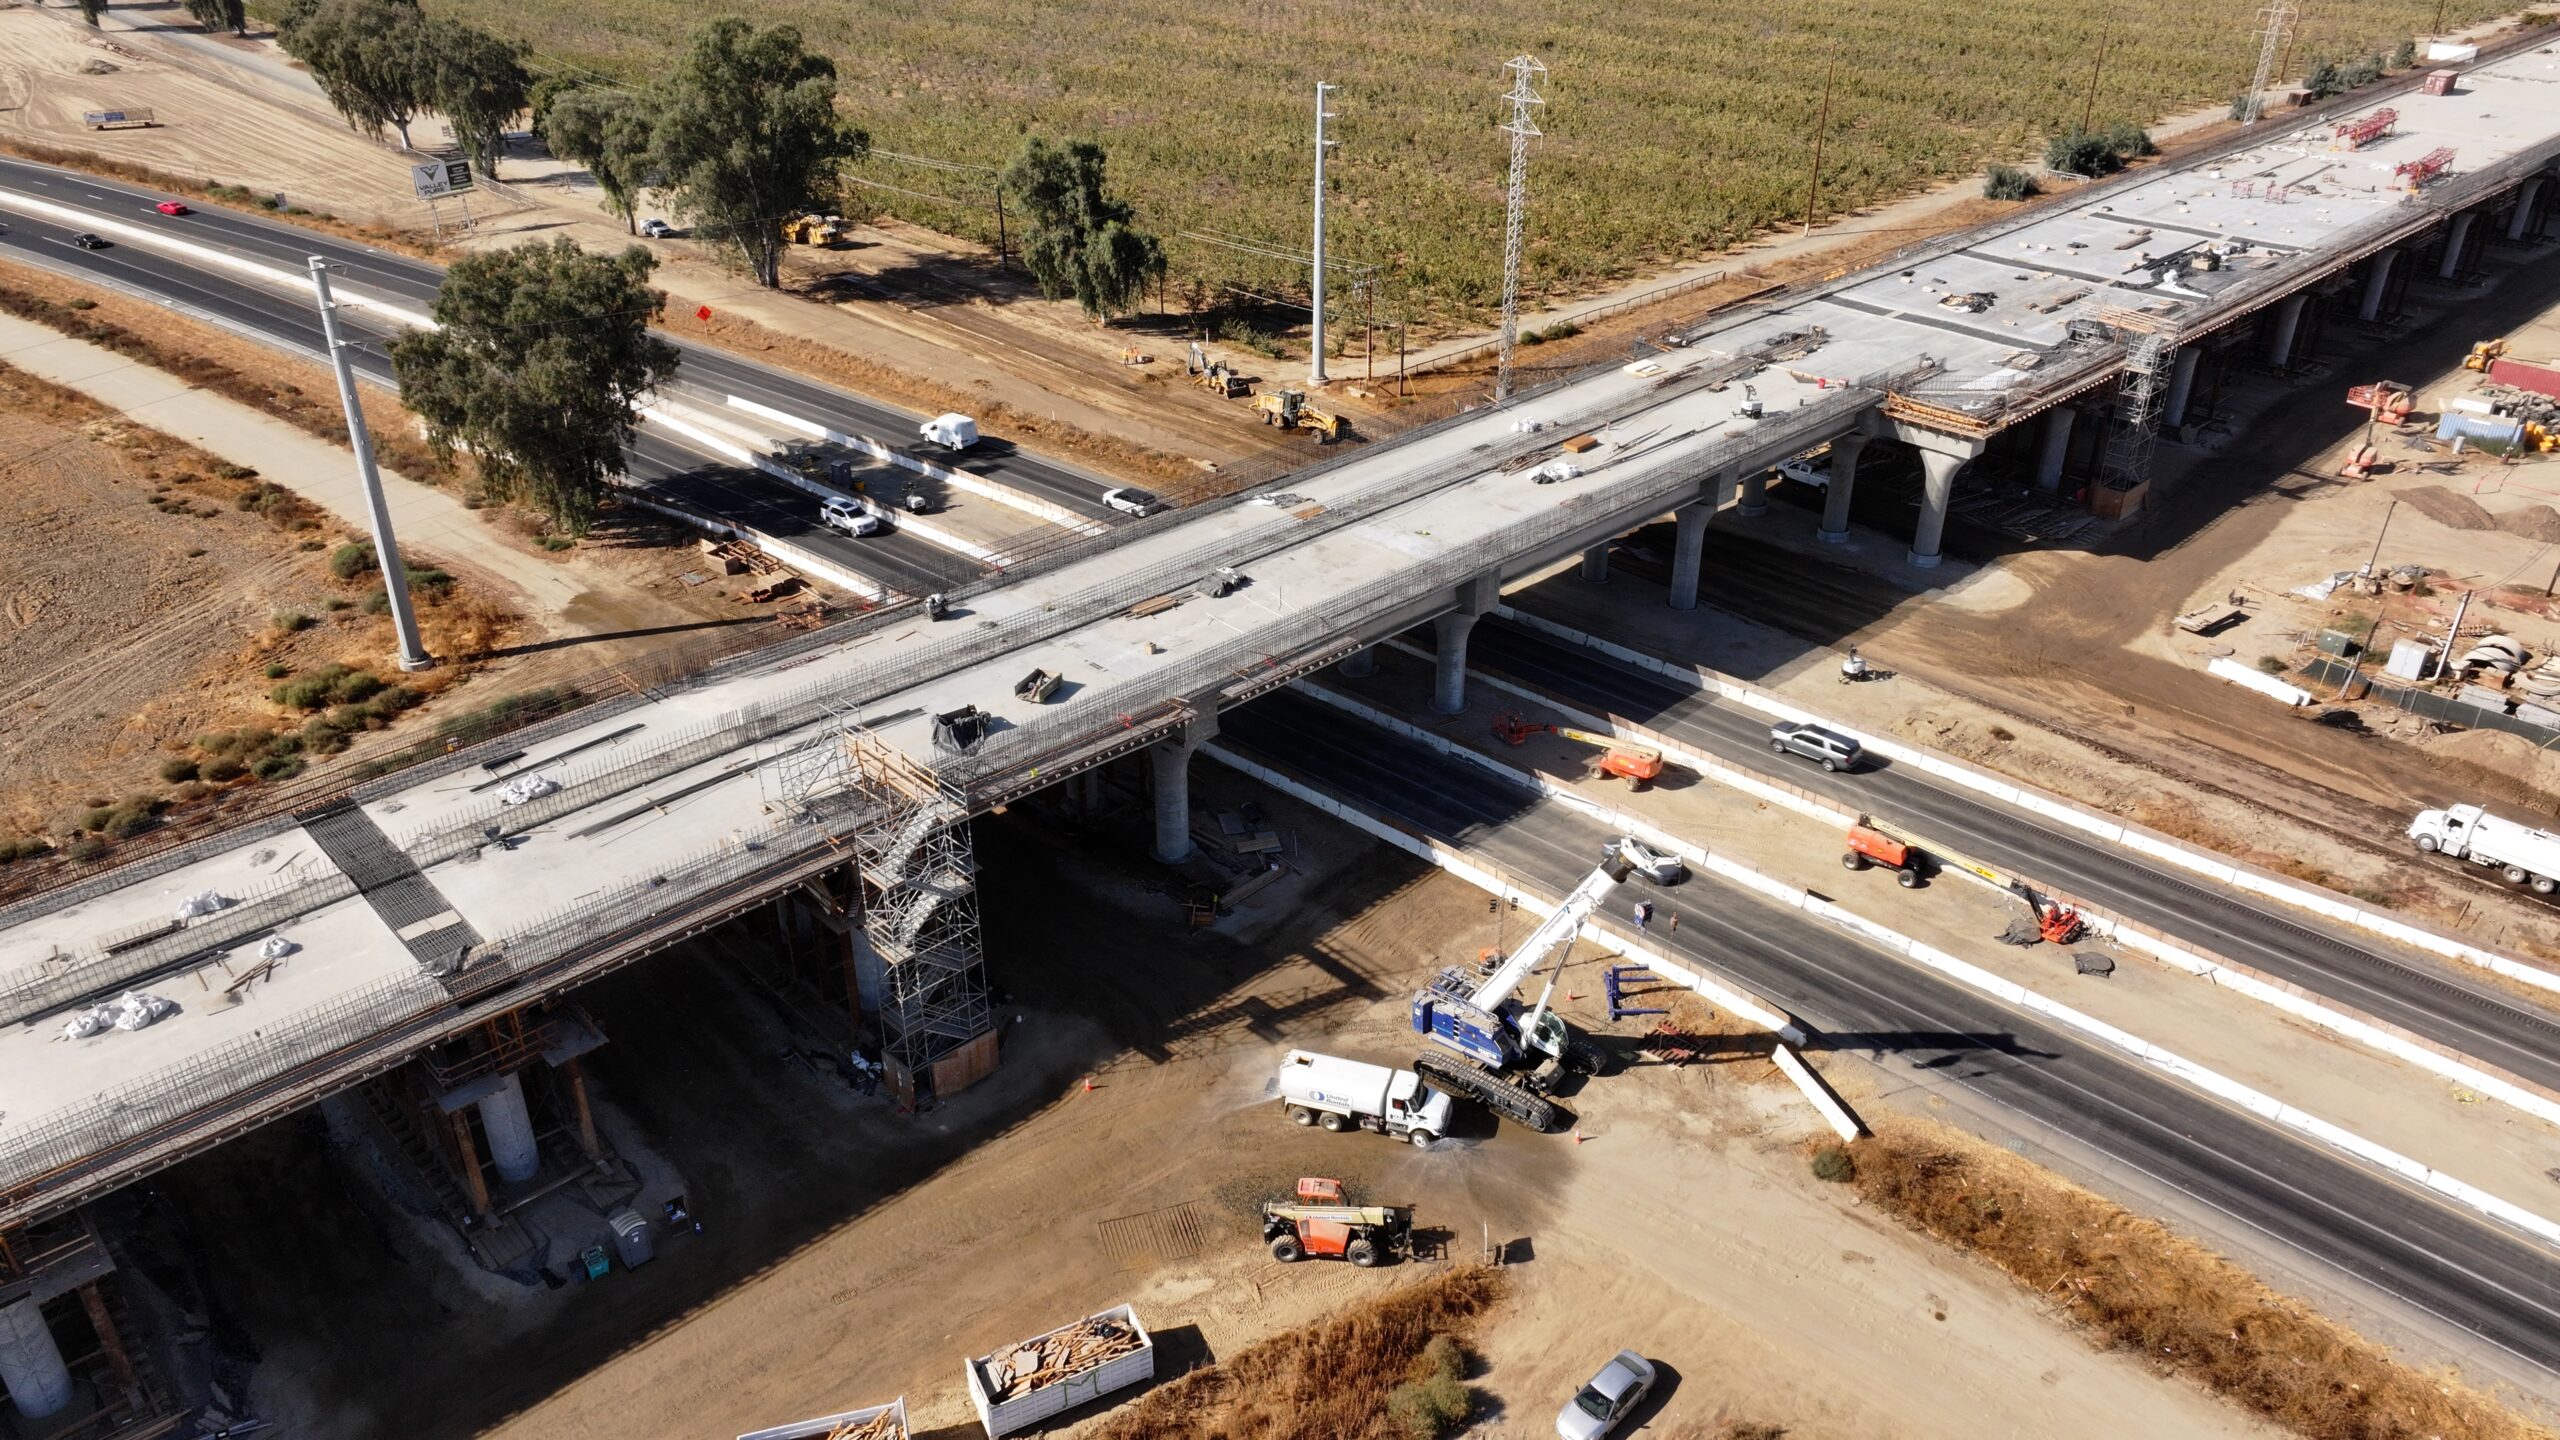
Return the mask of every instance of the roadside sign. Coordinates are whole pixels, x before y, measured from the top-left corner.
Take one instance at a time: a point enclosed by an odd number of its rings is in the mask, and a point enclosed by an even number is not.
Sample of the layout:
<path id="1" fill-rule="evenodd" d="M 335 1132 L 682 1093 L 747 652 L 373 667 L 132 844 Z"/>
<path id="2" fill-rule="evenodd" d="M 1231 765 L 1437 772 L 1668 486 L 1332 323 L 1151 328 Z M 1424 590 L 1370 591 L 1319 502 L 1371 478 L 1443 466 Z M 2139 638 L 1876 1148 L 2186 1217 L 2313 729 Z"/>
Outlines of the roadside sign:
<path id="1" fill-rule="evenodd" d="M 410 166 L 414 192 L 421 200 L 430 200 L 472 189 L 473 179 L 468 160 L 460 157 L 415 163 Z"/>

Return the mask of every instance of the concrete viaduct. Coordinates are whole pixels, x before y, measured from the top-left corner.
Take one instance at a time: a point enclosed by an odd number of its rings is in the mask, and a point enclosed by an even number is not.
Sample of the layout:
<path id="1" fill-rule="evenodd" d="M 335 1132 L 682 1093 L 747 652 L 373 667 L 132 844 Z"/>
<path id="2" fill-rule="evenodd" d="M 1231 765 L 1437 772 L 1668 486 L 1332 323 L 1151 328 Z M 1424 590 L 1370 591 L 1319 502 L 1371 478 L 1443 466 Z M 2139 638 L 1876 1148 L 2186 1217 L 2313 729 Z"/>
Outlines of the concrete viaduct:
<path id="1" fill-rule="evenodd" d="M 1596 371 L 1332 459 L 1251 493 L 1132 525 L 1018 573 L 954 591 L 949 619 L 882 611 L 199 838 L 0 909 L 0 1373 L 24 1410 L 62 1368 L 31 1308 L 77 1287 L 79 1203 L 285 1113 L 420 1060 L 441 1113 L 474 1112 L 501 1181 L 530 1163 L 524 1077 L 562 1071 L 583 1117 L 576 1057 L 600 1041 L 563 1005 L 580 983 L 787 895 L 830 916 L 859 1007 L 880 1017 L 899 1086 L 956 1089 L 992 1063 L 993 1019 L 976 979 L 967 818 L 1146 750 L 1157 805 L 1156 858 L 1188 855 L 1188 763 L 1223 711 L 1326 665 L 1369 666 L 1369 646 L 1428 621 L 1439 637 L 1434 708 L 1463 707 L 1468 633 L 1509 582 L 1579 554 L 1586 577 L 1604 578 L 1611 539 L 1668 514 L 1675 520 L 1669 604 L 1697 605 L 1704 534 L 1721 508 L 1759 509 L 1770 466 L 1828 447 L 1829 484 L 1818 533 L 1845 538 L 1862 458 L 1880 440 L 1914 448 L 1923 474 L 1911 563 L 1935 564 L 1960 469 L 1993 449 L 2022 461 L 2038 486 L 2135 484 L 2150 428 L 2188 425 L 2208 355 L 2285 367 L 2305 353 L 2319 295 L 2369 321 L 2385 314 L 2414 269 L 2460 279 L 2491 241 L 2537 237 L 2547 220 L 2560 115 L 2551 59 L 2528 51 L 2469 73 L 2450 95 L 2396 95 L 2397 133 L 2356 150 L 2335 149 L 2331 118 L 2265 126 L 2242 147 L 2085 189 L 2069 204 L 1913 250 L 1874 267 L 1701 322 Z M 69 1014 L 138 986 L 178 1001 L 179 1013 L 145 1029 L 57 1041 Z M 1045 705 L 1013 693 L 1034 666 L 1065 680 Z M 455 1142 L 479 1171 L 473 1127 L 455 1119 Z"/>

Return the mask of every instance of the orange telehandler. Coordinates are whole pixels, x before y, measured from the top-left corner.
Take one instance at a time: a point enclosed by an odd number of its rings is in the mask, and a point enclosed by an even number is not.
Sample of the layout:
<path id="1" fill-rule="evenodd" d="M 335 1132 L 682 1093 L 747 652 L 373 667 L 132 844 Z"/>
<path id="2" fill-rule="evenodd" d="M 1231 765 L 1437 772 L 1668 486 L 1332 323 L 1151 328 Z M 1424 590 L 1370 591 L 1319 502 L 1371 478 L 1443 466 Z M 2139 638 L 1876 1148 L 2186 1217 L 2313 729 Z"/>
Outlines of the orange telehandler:
<path id="1" fill-rule="evenodd" d="M 1843 867 L 1856 872 L 1876 865 L 1893 870 L 1902 888 L 1916 888 L 1922 881 L 1922 866 L 1930 861 L 1959 868 L 2020 899 L 2031 911 L 2041 940 L 2060 946 L 2078 941 L 2085 925 L 2076 911 L 2040 895 L 2020 879 L 1945 849 L 1922 844 L 1917 838 L 1864 815 L 1847 833 L 1848 850 L 1843 855 Z"/>
<path id="2" fill-rule="evenodd" d="M 1599 774 L 1627 779 L 1633 789 L 1642 789 L 1664 774 L 1665 765 L 1661 752 L 1653 747 L 1607 735 L 1527 719 L 1518 713 L 1506 711 L 1495 716 L 1492 729 L 1496 737 L 1513 746 L 1521 745 L 1533 735 L 1547 733 L 1602 749 Z"/>

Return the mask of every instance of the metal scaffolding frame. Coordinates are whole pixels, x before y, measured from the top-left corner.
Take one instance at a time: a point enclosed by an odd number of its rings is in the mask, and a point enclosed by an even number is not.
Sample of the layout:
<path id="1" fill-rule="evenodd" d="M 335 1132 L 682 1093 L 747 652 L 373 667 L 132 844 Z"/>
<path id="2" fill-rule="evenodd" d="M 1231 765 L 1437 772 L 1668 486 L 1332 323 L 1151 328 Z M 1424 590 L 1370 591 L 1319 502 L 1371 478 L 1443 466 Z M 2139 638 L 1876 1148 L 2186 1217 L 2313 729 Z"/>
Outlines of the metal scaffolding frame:
<path id="1" fill-rule="evenodd" d="M 885 968 L 889 984 L 880 1005 L 884 1059 L 913 1086 L 930 1078 L 934 1064 L 994 1030 L 994 1019 L 985 984 L 969 801 L 964 791 L 848 720 L 840 731 L 848 765 L 847 781 L 864 816 L 851 836 L 868 894 L 862 921 L 863 935 Z"/>
<path id="2" fill-rule="evenodd" d="M 2128 336 L 2102 482 L 2113 488 L 2131 491 L 2149 483 L 2158 421 L 2164 407 L 2178 346 L 2178 334 L 2164 318 L 2112 306 L 2099 312 L 2100 320 Z"/>

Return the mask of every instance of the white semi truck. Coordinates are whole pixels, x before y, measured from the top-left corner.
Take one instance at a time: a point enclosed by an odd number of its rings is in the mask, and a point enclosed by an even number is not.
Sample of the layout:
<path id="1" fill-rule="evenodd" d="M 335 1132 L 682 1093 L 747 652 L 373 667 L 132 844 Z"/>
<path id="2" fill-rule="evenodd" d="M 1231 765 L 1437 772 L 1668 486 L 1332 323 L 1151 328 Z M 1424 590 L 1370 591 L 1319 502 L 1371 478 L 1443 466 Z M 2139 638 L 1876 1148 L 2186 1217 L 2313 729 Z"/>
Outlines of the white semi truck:
<path id="1" fill-rule="evenodd" d="M 1427 1085 L 1413 1072 L 1299 1050 L 1290 1050 L 1279 1068 L 1278 1089 L 1290 1119 L 1301 1125 L 1320 1125 L 1329 1131 L 1370 1130 L 1426 1147 L 1446 1133 L 1452 1102 L 1450 1096 Z"/>
<path id="2" fill-rule="evenodd" d="M 2560 834 L 2511 822 L 2489 814 L 2476 804 L 2421 811 L 2406 832 L 2421 852 L 2441 854 L 2499 870 L 2508 882 L 2528 886 L 2537 893 L 2549 895 L 2560 889 Z"/>

